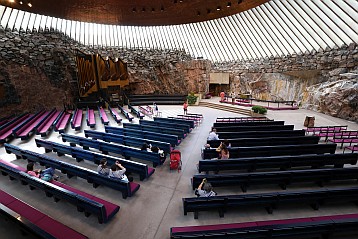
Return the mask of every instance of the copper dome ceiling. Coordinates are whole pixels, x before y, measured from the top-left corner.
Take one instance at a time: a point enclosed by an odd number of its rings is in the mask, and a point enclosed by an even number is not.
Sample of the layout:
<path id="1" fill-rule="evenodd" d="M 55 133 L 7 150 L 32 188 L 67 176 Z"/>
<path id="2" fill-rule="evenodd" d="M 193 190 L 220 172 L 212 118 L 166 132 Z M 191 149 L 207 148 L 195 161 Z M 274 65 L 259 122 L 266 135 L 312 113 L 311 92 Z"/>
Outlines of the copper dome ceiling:
<path id="1" fill-rule="evenodd" d="M 222 1 L 218 0 L 100 0 L 59 0 L 55 1 L 51 0 L 1 0 L 0 3 L 6 6 L 33 13 L 65 19 L 86 22 L 105 24 L 143 26 L 168 25 L 172 25 L 205 21 L 232 15 L 255 7 L 270 0 L 242 0 L 236 1 L 226 0 Z"/>

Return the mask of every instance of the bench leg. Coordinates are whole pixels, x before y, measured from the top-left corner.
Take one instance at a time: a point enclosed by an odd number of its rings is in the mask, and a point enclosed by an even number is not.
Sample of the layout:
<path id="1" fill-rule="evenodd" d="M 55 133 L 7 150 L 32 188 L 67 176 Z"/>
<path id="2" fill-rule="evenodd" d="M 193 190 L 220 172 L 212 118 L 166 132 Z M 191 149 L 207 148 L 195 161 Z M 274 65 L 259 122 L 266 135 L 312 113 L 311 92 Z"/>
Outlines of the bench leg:
<path id="1" fill-rule="evenodd" d="M 128 194 L 123 192 L 122 195 L 123 199 L 126 199 L 128 196 Z"/>
<path id="2" fill-rule="evenodd" d="M 76 144 L 74 143 L 70 143 L 71 148 L 72 147 L 76 147 Z"/>
<path id="3" fill-rule="evenodd" d="M 93 183 L 93 188 L 97 188 L 99 185 L 100 184 Z"/>
<path id="4" fill-rule="evenodd" d="M 56 201 L 56 204 L 59 200 L 60 202 L 60 199 L 56 197 L 53 197 L 55 203 Z"/>
<path id="5" fill-rule="evenodd" d="M 272 214 L 273 212 L 273 207 L 271 205 L 266 207 L 265 208 L 268 213 L 268 214 Z"/>
<path id="6" fill-rule="evenodd" d="M 53 151 L 49 149 L 47 149 L 45 148 L 45 153 L 48 153 Z"/>
<path id="7" fill-rule="evenodd" d="M 89 147 L 87 146 L 83 146 L 84 151 L 85 150 L 89 150 Z"/>
<path id="8" fill-rule="evenodd" d="M 242 192 L 246 192 L 245 193 L 247 192 L 247 187 L 249 187 L 245 184 L 242 184 L 241 187 Z"/>
<path id="9" fill-rule="evenodd" d="M 80 212 L 84 212 L 84 208 L 77 206 L 77 211 Z"/>
<path id="10" fill-rule="evenodd" d="M 88 217 L 92 214 L 89 212 L 85 212 L 84 215 L 85 213 L 85 217 Z"/>
<path id="11" fill-rule="evenodd" d="M 219 209 L 219 217 L 222 218 L 224 217 L 224 209 Z"/>
<path id="12" fill-rule="evenodd" d="M 46 196 L 48 197 L 52 197 L 54 195 L 48 192 L 45 192 Z"/>
<path id="13" fill-rule="evenodd" d="M 64 156 L 64 154 L 59 152 L 57 152 L 57 155 L 60 156 Z"/>
<path id="14" fill-rule="evenodd" d="M 194 211 L 194 219 L 198 219 L 199 212 L 198 211 Z"/>
<path id="15" fill-rule="evenodd" d="M 143 176 L 141 173 L 140 177 L 140 181 L 142 181 L 146 178 L 144 174 Z"/>
<path id="16" fill-rule="evenodd" d="M 281 190 L 286 190 L 287 188 L 287 184 L 286 183 L 282 183 L 278 185 L 283 189 Z"/>
<path id="17" fill-rule="evenodd" d="M 312 203 L 311 206 L 314 210 L 319 210 L 320 204 L 319 202 L 314 202 L 316 203 Z"/>
<path id="18" fill-rule="evenodd" d="M 158 164 L 154 162 L 153 163 L 153 168 L 156 168 Z"/>

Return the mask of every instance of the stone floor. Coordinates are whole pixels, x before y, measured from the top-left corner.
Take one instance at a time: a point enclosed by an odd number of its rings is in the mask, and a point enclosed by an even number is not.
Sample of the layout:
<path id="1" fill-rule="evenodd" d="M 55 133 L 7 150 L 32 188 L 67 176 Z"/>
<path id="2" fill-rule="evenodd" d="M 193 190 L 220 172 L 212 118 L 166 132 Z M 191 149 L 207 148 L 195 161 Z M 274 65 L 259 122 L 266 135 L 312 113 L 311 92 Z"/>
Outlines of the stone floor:
<path id="1" fill-rule="evenodd" d="M 193 217 L 193 213 L 183 216 L 182 198 L 194 196 L 190 180 L 193 175 L 197 173 L 196 166 L 200 157 L 200 150 L 206 141 L 207 136 L 213 123 L 217 117 L 237 117 L 243 115 L 197 106 L 189 106 L 189 113 L 200 113 L 204 115 L 204 121 L 189 134 L 177 148 L 182 152 L 183 167 L 180 173 L 169 171 L 169 159 L 161 166 L 156 168 L 156 172 L 147 180 L 140 182 L 138 177 L 134 176 L 134 180 L 140 183 L 141 187 L 132 198 L 122 199 L 120 192 L 104 187 L 94 188 L 84 180 L 80 178 L 73 178 L 69 179 L 62 174 L 61 181 L 86 192 L 120 205 L 121 209 L 112 220 L 105 224 L 98 224 L 94 215 L 87 218 L 81 213 L 77 212 L 76 207 L 64 201 L 55 203 L 51 198 L 47 198 L 43 192 L 38 190 L 30 191 L 28 187 L 22 185 L 16 181 L 9 181 L 8 177 L 0 176 L 0 188 L 8 192 L 52 217 L 76 230 L 92 239 L 99 238 L 162 239 L 170 237 L 170 227 L 175 226 L 198 225 L 266 220 L 348 213 L 358 212 L 358 208 L 354 204 L 334 205 L 325 205 L 318 211 L 314 211 L 307 205 L 290 205 L 279 207 L 272 215 L 267 214 L 264 208 L 243 208 L 227 212 L 224 218 L 219 218 L 218 212 L 201 212 L 197 221 Z M 296 129 L 302 129 L 304 120 L 307 115 L 316 117 L 315 126 L 332 125 L 348 125 L 348 130 L 358 130 L 358 124 L 311 111 L 301 109 L 292 111 L 269 111 L 267 117 L 277 120 L 283 120 L 288 124 L 294 124 Z M 37 136 L 33 136 L 29 141 L 22 141 L 16 139 L 11 141 L 12 144 L 34 151 L 44 153 L 44 149 L 36 147 L 34 140 Z M 159 109 L 164 117 L 182 114 L 182 106 L 160 106 Z M 0 239 L 20 238 L 18 234 L 13 233 L 0 219 Z M 16 160 L 14 155 L 6 154 L 4 147 L 0 146 L 0 158 L 23 166 L 27 165 L 25 160 Z M 242 193 L 239 187 L 227 187 L 215 189 L 219 195 Z M 282 190 L 277 186 L 273 185 L 266 187 L 250 187 L 249 193 L 264 192 Z M 95 165 L 89 162 L 76 163 L 71 157 L 61 157 L 62 160 L 94 169 Z M 291 185 L 287 190 L 318 188 L 314 184 Z M 334 187 L 348 185 L 356 185 L 355 181 L 328 184 L 327 187 Z M 52 132 L 47 139 L 60 142 L 61 138 L 56 132 Z M 76 132 L 68 127 L 67 133 L 83 136 L 83 131 Z M 99 123 L 97 123 L 96 130 L 103 131 L 104 127 Z M 110 126 L 118 125 L 110 116 Z M 219 98 L 214 98 L 207 101 L 218 102 Z M 88 128 L 83 121 L 82 130 Z M 58 157 L 53 153 L 47 153 L 51 156 Z M 98 116 L 96 122 L 100 122 Z"/>

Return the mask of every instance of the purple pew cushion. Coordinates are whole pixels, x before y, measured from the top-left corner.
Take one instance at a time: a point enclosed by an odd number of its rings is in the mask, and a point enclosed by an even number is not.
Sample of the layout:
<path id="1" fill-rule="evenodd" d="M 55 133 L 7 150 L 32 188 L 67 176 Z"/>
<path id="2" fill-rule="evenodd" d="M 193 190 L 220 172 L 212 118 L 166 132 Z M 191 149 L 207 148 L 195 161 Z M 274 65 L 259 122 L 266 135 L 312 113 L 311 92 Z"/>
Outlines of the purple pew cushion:
<path id="1" fill-rule="evenodd" d="M 140 185 L 136 183 L 131 182 L 129 183 L 130 185 L 130 189 L 132 196 L 140 187 Z"/>
<path id="2" fill-rule="evenodd" d="M 245 223 L 241 223 L 227 224 L 211 225 L 197 226 L 177 227 L 173 227 L 172 229 L 172 233 L 188 232 L 201 231 L 224 230 L 223 229 L 243 228 L 248 227 L 253 227 L 257 226 L 256 222 L 249 222 Z"/>
<path id="3" fill-rule="evenodd" d="M 7 205 L 10 203 L 15 201 L 16 199 L 12 196 L 5 192 L 0 190 L 0 203 L 6 206 Z"/>
<path id="4" fill-rule="evenodd" d="M 148 177 L 152 175 L 155 171 L 155 169 L 150 167 L 148 167 Z"/>
<path id="5" fill-rule="evenodd" d="M 43 229 L 53 236 L 58 239 L 69 239 L 67 238 L 76 239 L 82 239 L 89 238 L 72 229 L 53 219 L 47 216 L 46 216 L 36 223 L 37 226 Z"/>
<path id="6" fill-rule="evenodd" d="M 7 205 L 6 206 L 12 210 L 19 213 L 19 214 L 27 219 L 33 223 L 36 224 L 36 222 L 45 216 L 45 215 L 40 212 L 34 208 L 23 202 L 18 200 L 15 201 Z"/>

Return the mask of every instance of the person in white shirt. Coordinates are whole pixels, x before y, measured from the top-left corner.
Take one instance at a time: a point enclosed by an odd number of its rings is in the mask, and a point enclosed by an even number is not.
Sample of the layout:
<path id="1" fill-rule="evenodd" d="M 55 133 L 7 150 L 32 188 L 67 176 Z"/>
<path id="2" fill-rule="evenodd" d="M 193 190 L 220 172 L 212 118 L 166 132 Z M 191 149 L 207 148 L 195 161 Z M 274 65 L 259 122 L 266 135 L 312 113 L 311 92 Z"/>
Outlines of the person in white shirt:
<path id="1" fill-rule="evenodd" d="M 205 178 L 204 178 L 201 183 L 195 191 L 195 195 L 197 195 L 199 197 L 210 197 L 218 195 L 216 194 L 218 193 L 214 192 L 212 187 L 210 183 L 209 184 Z"/>
<path id="2" fill-rule="evenodd" d="M 219 138 L 217 134 L 216 135 L 216 130 L 214 127 L 211 132 L 210 131 L 209 135 L 207 139 L 208 141 L 211 140 L 219 140 Z"/>
<path id="3" fill-rule="evenodd" d="M 126 175 L 125 176 L 126 168 L 122 166 L 119 162 L 120 161 L 116 161 L 116 163 L 111 166 L 109 173 L 109 177 L 112 178 L 117 178 L 124 182 L 128 183 L 130 181 Z"/>

